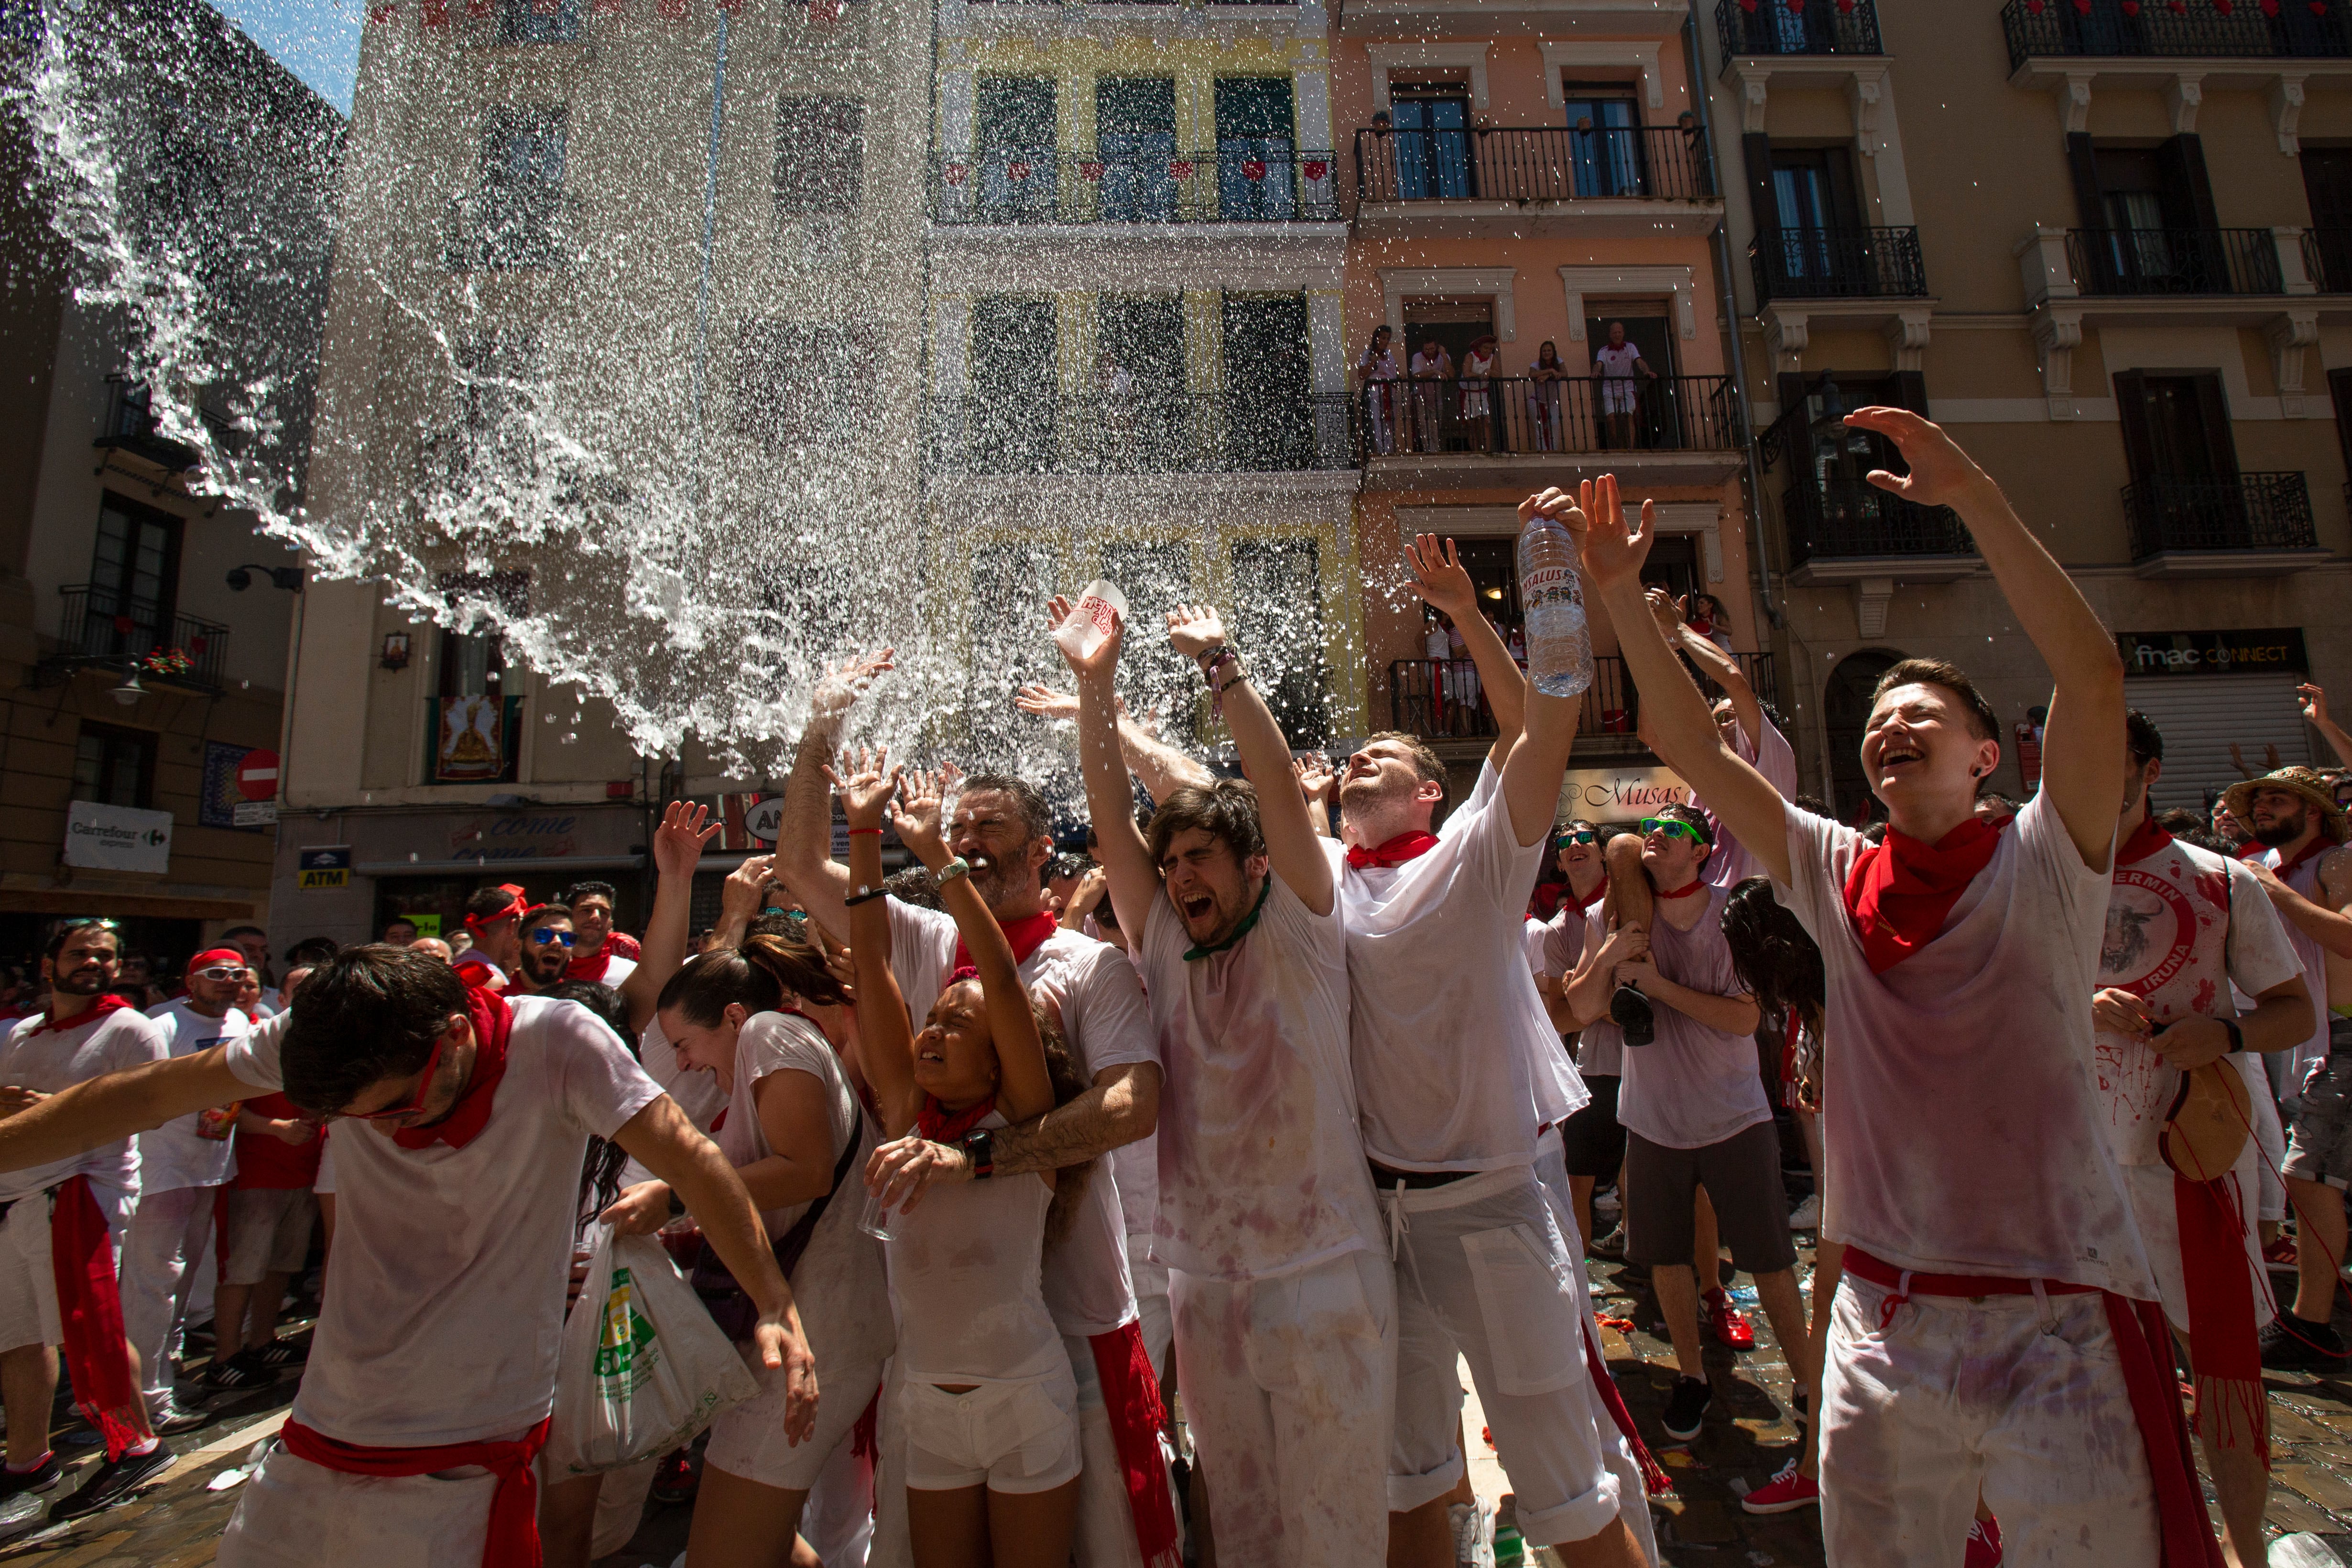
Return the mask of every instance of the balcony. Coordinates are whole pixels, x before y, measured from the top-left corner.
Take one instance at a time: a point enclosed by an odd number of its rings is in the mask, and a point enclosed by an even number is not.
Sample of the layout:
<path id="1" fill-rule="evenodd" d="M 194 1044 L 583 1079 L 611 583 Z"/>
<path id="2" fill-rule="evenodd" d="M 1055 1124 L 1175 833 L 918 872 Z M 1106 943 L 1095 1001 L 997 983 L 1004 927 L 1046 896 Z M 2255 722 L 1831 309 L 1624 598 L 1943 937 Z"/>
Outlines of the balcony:
<path id="1" fill-rule="evenodd" d="M 2205 479 L 2149 476 L 2123 488 L 2121 496 L 2136 571 L 2143 577 L 2282 574 L 2302 569 L 2327 553 L 2319 548 L 2305 475 L 2297 470 Z"/>
<path id="2" fill-rule="evenodd" d="M 56 685 L 85 668 L 108 668 L 138 674 L 142 684 L 216 695 L 224 690 L 228 627 L 191 616 L 170 613 L 157 602 L 129 596 L 107 586 L 82 584 L 60 588 L 61 606 L 56 647 L 38 662 L 34 681 L 37 686 Z"/>
<path id="3" fill-rule="evenodd" d="M 1738 56 L 1883 55 L 1874 0 L 1854 0 L 1849 7 L 1819 1 L 1795 9 L 1785 0 L 1717 0 L 1717 16 L 1722 56 L 1727 60 Z"/>
<path id="4" fill-rule="evenodd" d="M 1823 484 L 1801 479 L 1782 491 L 1781 505 L 1793 581 L 1805 584 L 1879 580 L 1938 581 L 1973 574 L 1979 568 L 1973 542 L 1957 514 L 1948 508 L 1919 506 L 1857 479 L 1832 479 Z"/>
<path id="5" fill-rule="evenodd" d="M 1496 729 L 1473 661 L 1423 659 L 1391 660 L 1389 672 L 1391 728 L 1433 742 L 1492 740 Z M 1635 754 L 1647 750 L 1637 735 L 1639 696 L 1619 656 L 1596 657 L 1594 680 L 1583 696 L 1575 747 L 1580 755 Z M 1734 655 L 1758 698 L 1778 706 L 1774 658 L 1769 651 Z M 1721 688 L 1700 675 L 1697 682 L 1710 701 L 1723 695 Z"/>
<path id="6" fill-rule="evenodd" d="M 194 447 L 163 434 L 152 409 L 152 390 L 145 384 L 120 375 L 108 376 L 108 405 L 93 448 L 110 453 L 119 451 L 152 464 L 172 475 L 184 474 L 200 467 L 200 455 Z"/>
<path id="7" fill-rule="evenodd" d="M 485 187 L 452 199 L 445 222 L 444 263 L 449 272 L 555 268 L 567 265 L 574 250 L 571 236 L 575 205 L 559 185 L 524 183 Z"/>
<path id="8" fill-rule="evenodd" d="M 1746 440 L 1739 403 L 1730 377 L 1707 375 L 1607 382 L 1588 375 L 1541 383 L 1522 377 L 1443 381 L 1402 379 L 1365 384 L 1350 404 L 1357 455 L 1375 489 L 1411 489 L 1422 484 L 1532 482 L 1546 476 L 1590 474 L 1612 466 L 1653 483 L 1712 483 L 1729 477 Z"/>
<path id="9" fill-rule="evenodd" d="M 1879 227 L 1844 229 L 1799 228 L 1764 230 L 1752 240 L 1748 251 L 1759 307 L 1776 300 L 1925 298 L 1927 292 L 1916 227 Z"/>
<path id="10" fill-rule="evenodd" d="M 2072 229 L 2067 232 L 2067 259 L 2077 289 L 2082 294 L 2105 297 L 2158 295 L 2277 295 L 2284 292 L 2277 238 L 2270 229 Z"/>
<path id="11" fill-rule="evenodd" d="M 935 399 L 932 406 L 929 459 L 935 471 L 993 475 L 1037 473 L 1106 474 L 1265 472 L 1346 469 L 1351 459 L 1343 394 L 1314 395 L 1283 405 L 1218 394 L 1102 393 L 1081 395 L 971 396 Z"/>
<path id="12" fill-rule="evenodd" d="M 1507 224 L 1512 234 L 1578 233 L 1601 237 L 1710 232 L 1720 220 L 1720 195 L 1706 141 L 1696 133 L 1670 126 L 1579 130 L 1564 127 L 1519 127 L 1455 130 L 1358 131 L 1355 161 L 1359 227 L 1435 232 Z"/>
<path id="13" fill-rule="evenodd" d="M 1186 155 L 1119 158 L 1048 149 L 995 150 L 933 156 L 932 216 L 941 225 L 1330 223 L 1340 220 L 1331 153 L 1313 152 L 1270 157 L 1261 151 L 1202 153 Z"/>
<path id="14" fill-rule="evenodd" d="M 2318 291 L 2327 293 L 2352 292 L 2352 228 L 2309 228 L 2302 235 L 2302 251 L 2305 277 Z"/>
<path id="15" fill-rule="evenodd" d="M 2126 0 L 2007 0 L 2000 16 L 2012 71 L 2022 71 L 2032 58 L 2187 59 L 2345 59 L 2352 57 L 2352 40 L 2343 0 L 2293 0 L 2273 6 L 2241 3 L 2217 5 L 2214 0 L 2184 0 L 2177 5 L 2155 0 L 2126 4 Z"/>

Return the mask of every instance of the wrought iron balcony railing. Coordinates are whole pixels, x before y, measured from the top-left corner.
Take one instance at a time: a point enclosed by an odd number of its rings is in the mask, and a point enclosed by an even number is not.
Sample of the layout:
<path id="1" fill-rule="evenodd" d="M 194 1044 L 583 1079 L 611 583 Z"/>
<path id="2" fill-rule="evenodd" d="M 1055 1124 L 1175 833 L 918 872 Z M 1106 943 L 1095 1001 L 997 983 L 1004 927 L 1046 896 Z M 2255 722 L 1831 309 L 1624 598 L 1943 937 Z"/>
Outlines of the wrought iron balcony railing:
<path id="1" fill-rule="evenodd" d="M 1706 140 L 1698 132 L 1668 126 L 1609 128 L 1528 127 L 1446 130 L 1360 130 L 1356 134 L 1355 161 L 1360 202 L 1380 204 L 1437 201 L 1556 202 L 1595 199 L 1713 200 L 1719 195 Z"/>
<path id="2" fill-rule="evenodd" d="M 1339 219 L 1332 153 L 1242 148 L 1189 154 L 1158 151 L 1126 153 L 1079 153 L 1034 147 L 933 155 L 933 217 L 941 224 L 1330 222 Z"/>
<path id="3" fill-rule="evenodd" d="M 2158 475 L 2137 480 L 2121 490 L 2134 561 L 2177 552 L 2262 552 L 2315 549 L 2318 542 L 2305 476 L 2301 471 L 2248 472 L 2232 478 L 2190 479 Z"/>
<path id="4" fill-rule="evenodd" d="M 1234 393 L 1201 394 L 1139 390 L 1072 395 L 1002 394 L 933 400 L 929 460 L 938 471 L 988 474 L 1045 473 L 1256 472 L 1346 468 L 1352 461 L 1344 395 L 1313 395 L 1292 401 L 1257 400 Z"/>
<path id="5" fill-rule="evenodd" d="M 1731 378 L 1717 375 L 1601 378 L 1581 374 L 1544 381 L 1528 378 L 1383 380 L 1362 383 L 1352 405 L 1359 450 L 1365 460 L 1419 454 L 1478 453 L 1514 457 L 1644 450 L 1738 450 L 1746 439 Z"/>
<path id="6" fill-rule="evenodd" d="M 1774 300 L 1923 297 L 1927 293 L 1917 229 L 1912 226 L 1853 228 L 1768 228 L 1758 233 L 1748 250 L 1759 304 Z"/>
<path id="7" fill-rule="evenodd" d="M 2086 295 L 2266 295 L 2283 292 L 2275 236 L 2265 228 L 2234 229 L 2071 229 L 2067 235 L 2068 261 L 2077 288 Z"/>
<path id="8" fill-rule="evenodd" d="M 1849 0 L 1844 5 L 1823 0 L 1791 5 L 1791 0 L 1717 0 L 1717 14 L 1723 55 L 1875 55 L 1884 53 L 1874 0 Z"/>
<path id="9" fill-rule="evenodd" d="M 165 435 L 152 409 L 152 392 L 147 385 L 119 374 L 107 377 L 109 398 L 99 436 L 93 443 L 94 449 L 125 451 L 177 474 L 198 467 L 201 456 L 194 447 Z"/>
<path id="10" fill-rule="evenodd" d="M 572 253 L 571 219 L 574 205 L 560 185 L 523 183 L 488 186 L 457 197 L 451 202 L 445 230 L 445 267 L 454 272 L 518 268 L 553 268 L 568 264 Z"/>
<path id="11" fill-rule="evenodd" d="M 161 684 L 210 693 L 223 691 L 229 627 L 192 616 L 173 613 L 168 606 L 94 584 L 63 586 L 56 648 L 40 662 L 45 680 L 61 679 L 76 668 L 104 665 L 137 672 L 144 685 Z"/>
<path id="12" fill-rule="evenodd" d="M 2328 227 L 2305 229 L 2302 241 L 2305 275 L 2321 292 L 2352 292 L 2352 228 Z"/>
<path id="13" fill-rule="evenodd" d="M 1473 660 L 1423 658 L 1393 660 L 1390 666 L 1391 728 L 1430 740 L 1490 738 L 1497 731 Z M 1643 750 L 1638 736 L 1638 694 L 1620 657 L 1596 657 L 1594 680 L 1584 695 L 1576 743 L 1582 750 L 1629 752 Z M 1762 701 L 1778 705 L 1774 656 L 1767 651 L 1733 655 L 1751 687 Z M 1720 687 L 1690 666 L 1710 700 L 1722 694 Z"/>
<path id="14" fill-rule="evenodd" d="M 2034 57 L 2192 58 L 2344 58 L 2352 55 L 2352 37 L 2345 0 L 2284 0 L 2284 4 L 2249 4 L 2233 0 L 2007 0 L 2000 16 L 2012 71 Z"/>
<path id="15" fill-rule="evenodd" d="M 1922 507 L 1859 480 L 1832 480 L 1823 486 L 1801 479 L 1782 492 L 1782 510 L 1792 568 L 1815 560 L 1862 559 L 1894 556 L 1949 556 L 1975 554 L 1974 543 L 1956 512 L 1948 507 Z"/>

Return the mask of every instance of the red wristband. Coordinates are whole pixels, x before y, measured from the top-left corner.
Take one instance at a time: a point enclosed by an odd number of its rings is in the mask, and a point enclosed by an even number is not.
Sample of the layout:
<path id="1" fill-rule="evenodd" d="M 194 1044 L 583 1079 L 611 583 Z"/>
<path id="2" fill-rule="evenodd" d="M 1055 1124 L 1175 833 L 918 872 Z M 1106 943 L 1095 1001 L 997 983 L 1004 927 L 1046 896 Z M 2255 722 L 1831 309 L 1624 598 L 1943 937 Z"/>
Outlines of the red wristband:
<path id="1" fill-rule="evenodd" d="M 879 836 L 883 831 L 879 826 L 874 827 L 853 827 L 847 830 L 850 836 L 855 836 L 862 834 L 869 834 Z"/>

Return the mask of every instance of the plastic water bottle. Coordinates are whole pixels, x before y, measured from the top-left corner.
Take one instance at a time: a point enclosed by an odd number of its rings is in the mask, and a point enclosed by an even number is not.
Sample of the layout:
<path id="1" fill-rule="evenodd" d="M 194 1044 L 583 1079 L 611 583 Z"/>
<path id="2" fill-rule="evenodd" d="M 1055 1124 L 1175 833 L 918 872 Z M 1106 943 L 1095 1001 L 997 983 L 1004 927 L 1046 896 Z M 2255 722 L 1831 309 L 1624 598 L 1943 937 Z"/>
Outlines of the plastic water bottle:
<path id="1" fill-rule="evenodd" d="M 1517 563 L 1525 620 L 1527 668 L 1535 689 L 1551 697 L 1572 698 L 1583 693 L 1592 683 L 1594 668 L 1573 539 L 1565 527 L 1554 519 L 1539 514 L 1532 517 L 1517 540 Z"/>

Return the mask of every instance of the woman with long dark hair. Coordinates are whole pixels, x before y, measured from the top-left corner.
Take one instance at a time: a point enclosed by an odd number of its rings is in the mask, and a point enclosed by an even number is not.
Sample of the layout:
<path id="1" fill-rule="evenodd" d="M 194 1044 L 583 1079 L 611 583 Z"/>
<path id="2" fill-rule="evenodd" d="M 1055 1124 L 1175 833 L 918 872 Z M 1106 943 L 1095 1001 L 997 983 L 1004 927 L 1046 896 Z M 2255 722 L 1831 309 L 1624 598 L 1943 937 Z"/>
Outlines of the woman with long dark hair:
<path id="1" fill-rule="evenodd" d="M 1538 359 L 1528 366 L 1526 398 L 1537 450 L 1550 452 L 1563 449 L 1564 437 L 1562 411 L 1564 384 L 1570 374 L 1561 362 L 1554 341 L 1546 339 L 1539 347 Z"/>

